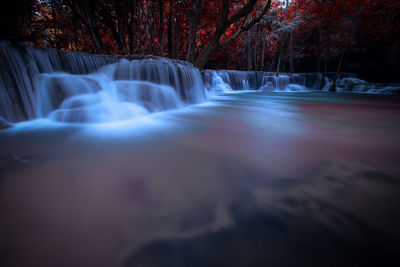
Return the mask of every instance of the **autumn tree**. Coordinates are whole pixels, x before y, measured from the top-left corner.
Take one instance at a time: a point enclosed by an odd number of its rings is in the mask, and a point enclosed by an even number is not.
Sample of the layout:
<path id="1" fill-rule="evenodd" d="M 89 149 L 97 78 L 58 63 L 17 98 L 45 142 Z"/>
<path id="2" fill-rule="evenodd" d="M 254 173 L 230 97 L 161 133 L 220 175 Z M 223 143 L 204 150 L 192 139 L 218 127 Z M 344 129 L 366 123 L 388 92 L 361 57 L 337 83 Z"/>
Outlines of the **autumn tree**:
<path id="1" fill-rule="evenodd" d="M 400 78 L 400 71 L 398 58 L 400 53 L 400 2 L 396 0 L 274 0 L 181 0 L 177 1 L 167 0 L 119 0 L 16 0 L 3 2 L 0 39 L 26 42 L 26 36 L 36 36 L 39 45 L 60 49 L 105 54 L 152 54 L 187 60 L 200 68 L 227 68 L 247 70 L 268 70 L 278 72 L 310 71 L 327 72 L 355 71 L 367 76 L 376 71 L 383 77 L 389 77 L 393 80 Z M 385 66 L 376 70 L 376 64 Z"/>
<path id="2" fill-rule="evenodd" d="M 255 24 L 259 22 L 269 9 L 271 5 L 271 0 L 268 0 L 267 3 L 262 2 L 264 6 L 260 14 L 246 24 L 245 23 L 230 37 L 226 41 L 221 42 L 221 38 L 226 32 L 230 26 L 238 21 L 243 18 L 249 15 L 253 10 L 258 0 L 250 0 L 242 7 L 239 10 L 229 17 L 229 8 L 230 10 L 229 0 L 222 0 L 222 5 L 219 17 L 217 22 L 215 26 L 215 30 L 210 40 L 205 48 L 201 51 L 199 55 L 194 62 L 194 65 L 202 69 L 216 50 L 222 49 L 228 46 L 242 33 L 247 31 L 252 28 Z"/>
<path id="3" fill-rule="evenodd" d="M 195 60 L 196 54 L 197 33 L 202 4 L 203 4 L 203 0 L 188 0 L 190 1 L 185 1 L 183 2 L 185 6 L 187 15 L 190 19 L 189 37 L 188 44 L 187 52 L 187 56 L 186 60 L 190 62 L 192 62 Z"/>
<path id="4" fill-rule="evenodd" d="M 0 8 L 0 40 L 23 41 L 27 41 L 27 39 L 22 37 L 32 33 L 30 25 L 31 25 L 34 8 L 35 0 L 13 0 L 11 1 L 1 1 Z"/>

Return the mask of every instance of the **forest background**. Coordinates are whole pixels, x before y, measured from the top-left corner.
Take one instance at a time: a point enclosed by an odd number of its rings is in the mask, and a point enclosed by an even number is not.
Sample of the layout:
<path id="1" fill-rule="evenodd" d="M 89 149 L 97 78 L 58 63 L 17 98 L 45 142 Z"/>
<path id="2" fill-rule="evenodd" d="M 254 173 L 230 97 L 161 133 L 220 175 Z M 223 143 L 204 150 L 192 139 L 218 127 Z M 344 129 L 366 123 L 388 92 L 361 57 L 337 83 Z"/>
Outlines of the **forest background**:
<path id="1" fill-rule="evenodd" d="M 0 39 L 15 42 L 23 41 L 49 48 L 100 54 L 119 55 L 146 54 L 190 61 L 199 68 L 248 70 L 253 71 L 290 72 L 334 72 L 338 71 L 358 73 L 359 78 L 374 82 L 400 82 L 400 1 L 396 0 L 202 0 L 154 1 L 140 0 L 15 0 L 1 2 Z"/>

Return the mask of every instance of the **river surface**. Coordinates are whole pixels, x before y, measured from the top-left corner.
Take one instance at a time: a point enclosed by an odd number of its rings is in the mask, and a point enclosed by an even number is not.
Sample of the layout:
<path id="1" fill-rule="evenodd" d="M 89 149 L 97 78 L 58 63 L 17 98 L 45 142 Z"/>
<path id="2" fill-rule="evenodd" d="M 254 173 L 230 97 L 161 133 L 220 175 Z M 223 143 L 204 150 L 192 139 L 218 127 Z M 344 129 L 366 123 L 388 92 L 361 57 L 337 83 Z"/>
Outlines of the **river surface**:
<path id="1" fill-rule="evenodd" d="M 150 115 L 133 121 L 99 125 L 57 124 L 44 121 L 25 122 L 12 129 L 0 131 L 0 266 L 8 267 L 27 266 L 284 266 L 399 266 L 400 234 L 400 96 L 311 93 L 251 93 L 247 92 L 215 96 L 207 103 Z"/>

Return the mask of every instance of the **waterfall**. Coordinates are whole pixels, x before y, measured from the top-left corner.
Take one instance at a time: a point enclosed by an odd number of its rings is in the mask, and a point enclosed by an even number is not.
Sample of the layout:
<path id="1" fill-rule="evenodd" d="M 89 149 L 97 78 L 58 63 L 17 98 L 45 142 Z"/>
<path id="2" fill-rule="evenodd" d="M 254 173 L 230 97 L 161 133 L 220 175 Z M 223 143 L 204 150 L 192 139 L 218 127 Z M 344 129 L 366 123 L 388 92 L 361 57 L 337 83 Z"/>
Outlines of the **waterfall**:
<path id="1" fill-rule="evenodd" d="M 205 78 L 204 76 L 205 86 L 209 94 L 222 93 L 227 93 L 232 92 L 232 89 L 229 84 L 230 82 L 229 76 L 225 73 L 217 74 L 217 72 L 215 71 L 211 71 L 207 72 L 204 72 Z"/>
<path id="2" fill-rule="evenodd" d="M 78 53 L 41 48 L 23 44 L 13 45 L 7 42 L 0 42 L 0 117 L 13 122 L 36 118 L 35 105 L 36 101 L 34 85 L 34 81 L 40 73 L 67 72 L 73 74 L 86 74 L 97 70 L 102 66 L 116 61 L 117 59 L 112 57 L 92 55 L 82 53 Z"/>
<path id="3" fill-rule="evenodd" d="M 389 83 L 387 84 L 373 83 L 369 83 L 363 80 L 352 77 L 344 77 L 337 80 L 337 86 L 336 90 L 340 92 L 353 92 L 357 93 L 364 92 L 370 93 L 387 94 L 400 94 L 400 84 Z M 330 88 L 324 88 L 326 91 Z"/>
<path id="4" fill-rule="evenodd" d="M 131 61 L 124 57 L 92 55 L 88 54 L 60 51 L 29 46 L 24 44 L 12 45 L 6 42 L 0 42 L 0 116 L 9 121 L 15 122 L 39 118 L 47 118 L 58 121 L 67 122 L 101 122 L 128 119 L 154 112 L 182 107 L 186 104 L 198 103 L 205 100 L 204 86 L 200 72 L 189 63 L 176 60 L 146 56 L 130 57 Z"/>
<path id="5" fill-rule="evenodd" d="M 7 42 L 0 42 L 0 117 L 4 126 L 6 122 L 14 122 L 42 118 L 65 122 L 99 122 L 129 119 L 150 113 L 179 108 L 188 104 L 199 103 L 206 99 L 205 88 L 208 94 L 229 93 L 235 91 L 276 91 L 280 92 L 319 91 L 327 91 L 333 82 L 336 73 L 313 73 L 281 74 L 277 76 L 270 72 L 254 72 L 231 70 L 205 70 L 201 73 L 191 63 L 152 56 L 105 56 L 48 49 L 22 44 L 13 45 Z M 337 82 L 337 92 L 358 92 L 396 94 L 400 92 L 400 84 L 372 84 L 356 78 L 356 74 L 340 73 Z"/>
<path id="6" fill-rule="evenodd" d="M 286 89 L 286 88 L 290 83 L 290 77 L 287 75 L 280 75 L 278 76 L 264 76 L 263 79 L 263 85 L 261 88 L 261 90 L 266 91 L 272 91 L 276 90 L 281 91 Z"/>
<path id="7" fill-rule="evenodd" d="M 261 85 L 262 85 L 263 73 L 259 72 L 252 72 L 232 70 L 203 70 L 203 78 L 206 85 L 211 85 L 215 83 L 219 77 L 221 80 L 221 82 L 225 84 L 224 86 L 229 88 L 229 90 L 234 91 L 243 91 L 258 90 Z M 210 90 L 217 92 L 221 90 Z"/>
<path id="8" fill-rule="evenodd" d="M 317 91 L 328 91 L 333 82 L 336 73 L 300 73 L 292 74 L 282 73 L 277 76 L 271 72 L 251 72 L 231 70 L 203 70 L 203 78 L 209 92 L 216 93 L 234 91 L 257 91 L 294 92 Z M 387 94 L 398 94 L 400 91 L 400 84 L 373 84 L 356 78 L 355 73 L 340 73 L 338 77 L 336 91 L 341 92 L 374 93 Z"/>
<path id="9" fill-rule="evenodd" d="M 107 65 L 102 68 L 97 72 L 87 75 L 74 75 L 62 73 L 42 74 L 38 76 L 35 85 L 37 92 L 37 117 L 43 117 L 63 122 L 106 122 L 131 119 L 150 113 L 183 107 L 185 103 L 198 103 L 205 100 L 204 87 L 200 73 L 197 69 L 163 60 L 146 59 L 140 60 L 133 60 L 121 59 L 119 62 Z"/>
<path id="10" fill-rule="evenodd" d="M 275 73 L 265 72 L 253 72 L 229 70 L 203 70 L 203 79 L 208 88 L 208 91 L 216 93 L 222 92 L 237 91 L 281 91 L 290 90 L 297 91 L 306 89 L 304 87 L 306 78 L 300 75 L 294 75 L 282 74 L 276 77 Z M 217 88 L 229 88 L 229 90 L 222 90 Z"/>

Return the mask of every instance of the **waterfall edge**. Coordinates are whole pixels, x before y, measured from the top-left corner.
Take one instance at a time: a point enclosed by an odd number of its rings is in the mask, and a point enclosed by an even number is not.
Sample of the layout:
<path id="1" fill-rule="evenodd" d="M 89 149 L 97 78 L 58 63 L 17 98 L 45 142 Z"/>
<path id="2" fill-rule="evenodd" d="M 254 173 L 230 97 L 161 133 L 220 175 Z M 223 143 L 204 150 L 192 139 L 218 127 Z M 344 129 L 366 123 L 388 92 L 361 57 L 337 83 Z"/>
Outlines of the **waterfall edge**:
<path id="1" fill-rule="evenodd" d="M 179 106 L 179 101 L 181 100 L 187 103 L 198 103 L 205 100 L 204 87 L 199 70 L 193 67 L 191 63 L 184 61 L 148 55 L 99 55 L 51 49 L 23 44 L 12 44 L 8 42 L 0 42 L 0 117 L 9 122 L 19 122 L 43 117 L 44 113 L 48 113 L 62 107 L 62 103 L 66 98 L 89 92 L 83 88 L 98 86 L 103 90 L 106 85 L 101 79 L 93 78 L 95 73 L 101 72 L 106 75 L 109 82 L 113 80 L 129 80 L 132 86 L 141 91 L 141 97 L 135 101 L 145 102 L 146 107 L 151 106 L 150 111 L 160 109 L 159 105 L 164 105 L 161 109 L 166 108 Z M 80 83 L 72 84 L 79 89 L 65 87 L 66 81 L 62 79 L 62 75 L 76 81 L 80 79 Z M 160 85 L 173 87 L 180 99 L 172 100 L 172 96 L 167 87 L 161 89 Z M 139 87 L 151 88 L 152 92 L 144 93 Z M 135 80 L 153 82 L 155 85 L 134 82 Z M 113 64 L 116 65 L 113 74 L 107 73 Z M 41 106 L 44 101 L 50 110 Z M 125 65 L 131 73 L 126 75 Z M 166 104 L 166 101 L 176 102 L 172 105 Z M 151 103 L 155 96 L 158 103 Z M 163 96 L 162 90 L 167 91 Z"/>

